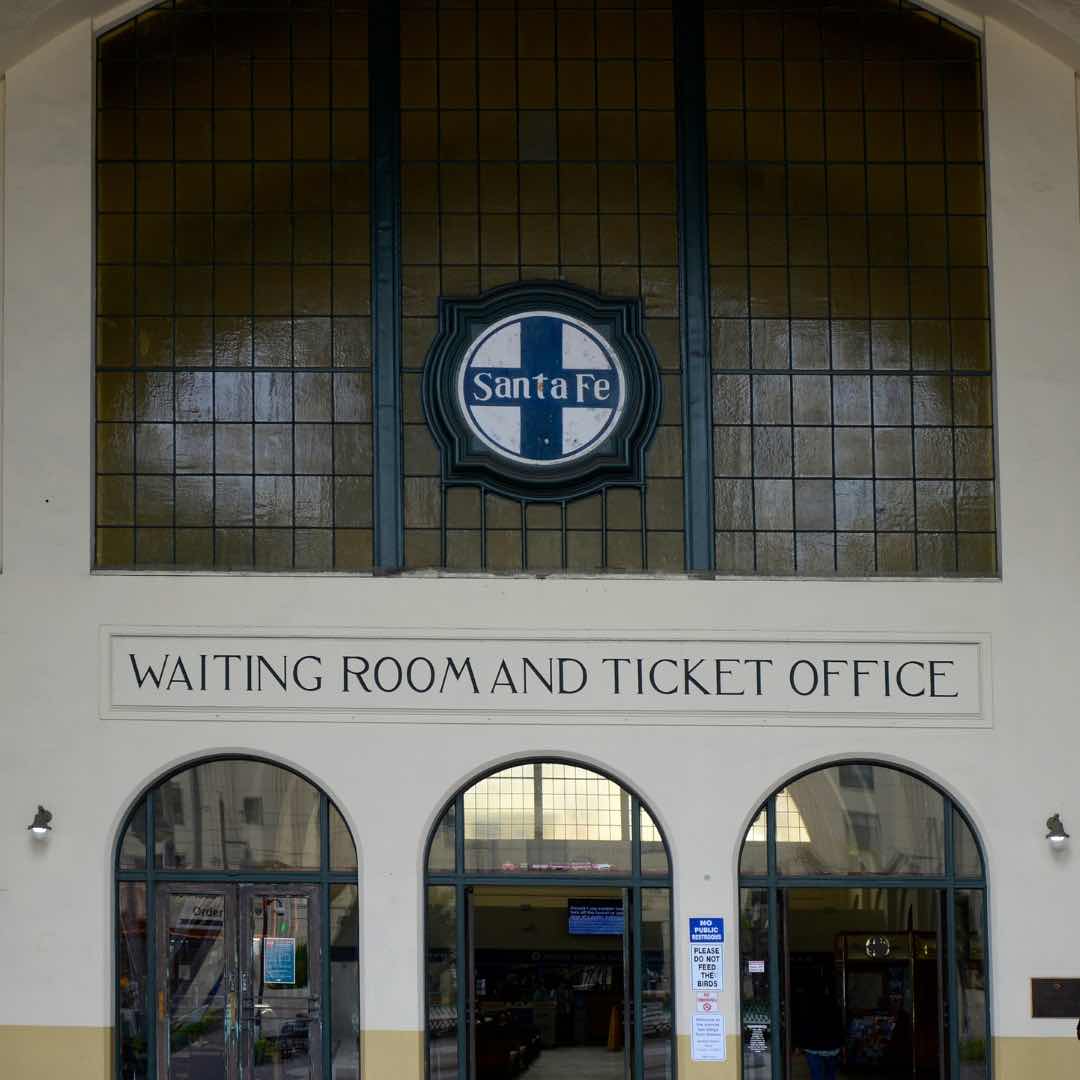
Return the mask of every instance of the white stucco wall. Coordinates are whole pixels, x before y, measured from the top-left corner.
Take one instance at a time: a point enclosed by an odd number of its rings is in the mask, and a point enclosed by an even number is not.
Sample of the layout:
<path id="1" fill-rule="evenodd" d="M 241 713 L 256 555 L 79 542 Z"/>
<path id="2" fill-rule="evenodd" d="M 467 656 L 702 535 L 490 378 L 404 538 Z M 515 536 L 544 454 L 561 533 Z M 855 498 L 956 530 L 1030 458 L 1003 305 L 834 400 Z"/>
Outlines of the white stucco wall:
<path id="1" fill-rule="evenodd" d="M 998 1035 L 1071 1035 L 1071 1023 L 1029 1019 L 1029 977 L 1080 973 L 1080 855 L 1052 856 L 1042 836 L 1045 817 L 1060 810 L 1080 840 L 1076 683 L 1080 638 L 1077 475 L 1080 470 L 1080 249 L 1074 72 L 999 24 L 986 25 L 1003 577 L 1002 581 L 740 581 L 108 575 L 89 574 L 92 512 L 93 34 L 85 21 L 9 71 L 7 85 L 3 356 L 3 573 L 0 577 L 0 994 L 0 1023 L 111 1024 L 111 847 L 117 826 L 135 794 L 172 763 L 206 752 L 240 750 L 280 757 L 325 786 L 352 824 L 361 854 L 362 1024 L 367 1029 L 418 1029 L 422 1024 L 420 857 L 428 830 L 443 800 L 467 777 L 496 761 L 545 751 L 601 763 L 641 793 L 655 810 L 673 848 L 679 933 L 689 913 L 736 914 L 735 855 L 752 810 L 784 778 L 814 762 L 852 753 L 904 762 L 942 783 L 972 815 L 986 844 L 991 878 L 994 1032 Z M 578 726 L 145 722 L 98 720 L 98 632 L 101 624 L 199 626 L 451 627 L 462 623 L 475 627 L 506 627 L 755 631 L 782 637 L 800 631 L 992 635 L 995 729 L 947 731 L 746 726 L 679 728 Z M 45 845 L 32 842 L 25 828 L 39 800 L 55 812 L 55 831 Z M 679 1030 L 688 1031 L 690 1003 L 683 994 Z M 730 948 L 727 985 L 735 988 L 736 949 Z"/>

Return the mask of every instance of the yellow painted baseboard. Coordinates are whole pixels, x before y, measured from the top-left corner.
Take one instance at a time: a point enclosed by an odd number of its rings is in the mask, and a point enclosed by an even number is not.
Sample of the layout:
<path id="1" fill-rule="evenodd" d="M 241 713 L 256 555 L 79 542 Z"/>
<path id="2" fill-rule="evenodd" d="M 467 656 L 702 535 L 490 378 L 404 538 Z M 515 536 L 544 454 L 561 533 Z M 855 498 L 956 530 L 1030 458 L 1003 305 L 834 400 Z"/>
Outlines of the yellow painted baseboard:
<path id="1" fill-rule="evenodd" d="M 0 1076 L 29 1080 L 110 1080 L 112 1057 L 112 1030 L 107 1028 L 39 1026 L 0 1026 Z M 1053 1080 L 1080 1076 L 1080 1042 L 1073 1038 L 1001 1037 L 993 1039 L 995 1080 Z M 370 1030 L 362 1033 L 361 1054 L 363 1080 L 424 1080 L 424 1050 L 422 1031 Z M 690 1036 L 680 1035 L 677 1039 L 679 1080 L 737 1080 L 740 1076 L 740 1039 L 736 1036 L 727 1037 L 727 1062 L 707 1063 L 690 1061 Z"/>
<path id="2" fill-rule="evenodd" d="M 424 1080 L 424 1045 L 423 1032 L 395 1030 L 366 1030 L 361 1033 L 361 1075 L 366 1080 Z"/>
<path id="3" fill-rule="evenodd" d="M 1008 1037 L 993 1038 L 995 1080 L 1060 1080 L 1080 1076 L 1080 1041 L 1074 1038 Z"/>
<path id="4" fill-rule="evenodd" d="M 13 1080 L 109 1080 L 112 1074 L 112 1028 L 41 1026 L 0 1026 L 0 1077 Z M 424 1062 L 422 1033 L 414 1031 L 384 1031 L 367 1031 L 362 1034 L 361 1052 L 362 1070 L 365 1078 L 384 1078 L 388 1080 L 423 1080 Z"/>
<path id="5" fill-rule="evenodd" d="M 729 1035 L 726 1040 L 727 1061 L 721 1062 L 695 1062 L 691 1060 L 691 1040 L 689 1035 L 677 1035 L 678 1073 L 679 1080 L 736 1080 L 740 1075 L 739 1061 L 740 1041 L 739 1036 Z"/>
<path id="6" fill-rule="evenodd" d="M 112 1029 L 91 1027 L 22 1026 L 0 1026 L 0 1075 L 21 1080 L 107 1080 L 110 1074 L 112 1055 Z"/>

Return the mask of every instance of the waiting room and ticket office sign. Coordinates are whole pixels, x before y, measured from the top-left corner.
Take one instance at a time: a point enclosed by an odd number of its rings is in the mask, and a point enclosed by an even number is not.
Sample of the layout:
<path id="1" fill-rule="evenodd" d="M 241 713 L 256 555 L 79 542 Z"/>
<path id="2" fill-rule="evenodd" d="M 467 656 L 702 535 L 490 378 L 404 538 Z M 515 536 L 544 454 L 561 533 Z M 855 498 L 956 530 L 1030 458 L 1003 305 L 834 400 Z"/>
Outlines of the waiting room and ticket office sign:
<path id="1" fill-rule="evenodd" d="M 414 634 L 391 631 L 346 632 L 198 629 L 138 629 L 107 627 L 102 630 L 101 716 L 140 719 L 196 717 L 385 720 L 400 718 L 484 722 L 542 715 L 547 722 L 630 722 L 702 724 L 815 723 L 928 727 L 992 727 L 988 636 L 917 640 L 853 635 L 808 636 L 787 640 L 702 633 L 622 634 L 471 631 Z"/>

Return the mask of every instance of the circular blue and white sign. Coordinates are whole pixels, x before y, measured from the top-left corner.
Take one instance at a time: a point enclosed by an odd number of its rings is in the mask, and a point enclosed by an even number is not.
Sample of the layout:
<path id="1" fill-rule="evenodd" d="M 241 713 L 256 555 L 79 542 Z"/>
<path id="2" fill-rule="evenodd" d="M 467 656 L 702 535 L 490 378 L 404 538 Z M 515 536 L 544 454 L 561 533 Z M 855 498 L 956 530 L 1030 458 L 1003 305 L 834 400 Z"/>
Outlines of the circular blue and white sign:
<path id="1" fill-rule="evenodd" d="M 602 444 L 616 426 L 625 406 L 626 380 L 623 367 L 614 349 L 593 327 L 569 315 L 548 311 L 528 311 L 504 318 L 484 330 L 466 351 L 458 372 L 457 390 L 460 409 L 473 434 L 492 451 L 517 463 L 548 468 L 582 458 Z"/>

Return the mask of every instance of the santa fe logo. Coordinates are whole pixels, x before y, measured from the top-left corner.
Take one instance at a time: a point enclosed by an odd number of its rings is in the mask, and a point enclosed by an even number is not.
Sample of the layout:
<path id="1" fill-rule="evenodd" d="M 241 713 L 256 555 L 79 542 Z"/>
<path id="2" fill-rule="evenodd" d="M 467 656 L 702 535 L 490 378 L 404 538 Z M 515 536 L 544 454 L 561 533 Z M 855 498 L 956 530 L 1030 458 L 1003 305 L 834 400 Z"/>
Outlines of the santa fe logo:
<path id="1" fill-rule="evenodd" d="M 544 468 L 579 459 L 600 445 L 616 426 L 624 408 L 626 383 L 621 362 L 609 343 L 588 325 L 567 315 L 546 311 L 531 311 L 504 318 L 486 329 L 469 348 L 459 370 L 457 391 L 460 408 L 473 434 L 496 453 L 517 462 Z"/>

